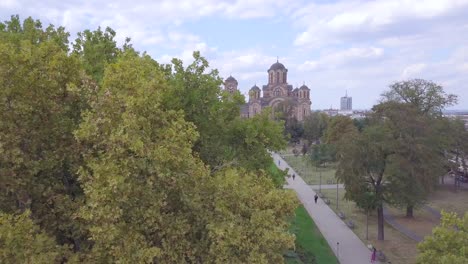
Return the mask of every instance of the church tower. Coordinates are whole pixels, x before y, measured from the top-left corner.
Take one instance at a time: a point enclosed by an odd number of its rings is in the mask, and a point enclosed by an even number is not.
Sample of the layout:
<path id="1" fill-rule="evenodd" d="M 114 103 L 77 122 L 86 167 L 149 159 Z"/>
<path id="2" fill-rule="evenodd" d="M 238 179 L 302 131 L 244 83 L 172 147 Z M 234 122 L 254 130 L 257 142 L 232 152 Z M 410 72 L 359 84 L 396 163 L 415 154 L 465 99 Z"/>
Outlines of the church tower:
<path id="1" fill-rule="evenodd" d="M 230 76 L 225 80 L 224 85 L 224 89 L 230 93 L 232 94 L 233 93 L 238 90 L 238 82 L 234 77 Z"/>

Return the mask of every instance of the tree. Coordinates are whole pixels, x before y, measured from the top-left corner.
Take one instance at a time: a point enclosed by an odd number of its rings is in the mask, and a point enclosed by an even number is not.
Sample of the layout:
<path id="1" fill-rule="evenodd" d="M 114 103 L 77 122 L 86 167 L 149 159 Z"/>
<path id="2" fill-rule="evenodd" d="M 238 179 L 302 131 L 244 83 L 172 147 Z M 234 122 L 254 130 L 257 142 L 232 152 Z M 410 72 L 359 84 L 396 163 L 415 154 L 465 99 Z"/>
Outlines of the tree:
<path id="1" fill-rule="evenodd" d="M 23 213 L 18 215 L 11 215 L 0 212 L 0 262 L 5 263 L 60 263 L 70 253 L 66 247 L 57 245 L 54 238 L 49 236 L 38 227 L 30 218 L 31 214 L 28 210 Z"/>
<path id="2" fill-rule="evenodd" d="M 171 66 L 161 66 L 170 85 L 164 95 L 163 105 L 166 109 L 182 111 L 186 120 L 194 123 L 200 136 L 195 143 L 193 150 L 198 153 L 203 161 L 210 166 L 213 173 L 224 166 L 235 166 L 256 170 L 260 169 L 267 170 L 272 161 L 268 150 L 275 151 L 282 149 L 286 143 L 282 135 L 283 125 L 270 119 L 267 112 L 249 119 L 240 118 L 240 106 L 245 102 L 243 97 L 240 93 L 228 94 L 219 89 L 222 82 L 217 70 L 209 70 L 209 62 L 201 56 L 199 52 L 194 52 L 194 61 L 186 67 L 179 59 L 174 59 Z"/>
<path id="3" fill-rule="evenodd" d="M 320 180 L 319 188 L 319 192 L 321 192 L 321 183 L 322 185 L 321 178 L 322 180 L 321 172 L 323 166 L 327 163 L 331 162 L 336 161 L 336 148 L 334 145 L 330 144 L 315 144 L 314 146 L 313 144 L 310 153 L 310 160 L 315 167 L 319 170 Z"/>
<path id="4" fill-rule="evenodd" d="M 454 213 L 442 212 L 441 224 L 433 229 L 432 236 L 426 236 L 425 240 L 417 245 L 420 252 L 417 258 L 417 263 L 451 264 L 452 263 L 457 264 L 468 263 L 468 212 L 461 219 Z"/>
<path id="5" fill-rule="evenodd" d="M 185 120 L 182 111 L 167 110 L 163 103 L 168 85 L 164 74 L 151 58 L 126 51 L 115 64 L 109 64 L 104 76 L 103 85 L 90 110 L 84 116 L 84 120 L 76 134 L 85 151 L 84 155 L 85 165 L 80 170 L 80 178 L 87 198 L 80 214 L 89 224 L 91 237 L 94 243 L 90 253 L 84 259 L 89 262 L 126 262 L 171 263 L 190 262 L 194 263 L 229 262 L 276 262 L 282 258 L 282 252 L 293 245 L 293 238 L 287 231 L 287 219 L 293 213 L 296 203 L 291 194 L 275 188 L 272 182 L 264 173 L 254 174 L 245 170 L 238 170 L 225 167 L 211 173 L 193 151 L 193 144 L 199 135 L 194 124 Z"/>
<path id="6" fill-rule="evenodd" d="M 381 114 L 387 109 L 385 116 L 391 120 L 387 124 L 392 124 L 394 137 L 399 145 L 399 169 L 393 167 L 393 172 L 399 174 L 395 179 L 400 179 L 395 188 L 399 188 L 403 191 L 396 199 L 400 205 L 406 204 L 408 217 L 413 217 L 413 207 L 423 203 L 424 199 L 436 183 L 438 178 L 445 173 L 445 165 L 447 159 L 444 155 L 448 146 L 446 140 L 438 133 L 441 129 L 437 127 L 443 118 L 442 111 L 446 107 L 456 104 L 457 96 L 445 93 L 443 87 L 430 81 L 417 79 L 393 83 L 389 90 L 382 95 L 383 103 L 379 105 Z"/>
<path id="7" fill-rule="evenodd" d="M 442 86 L 430 81 L 419 79 L 413 79 L 411 80 L 396 82 L 390 85 L 390 90 L 382 94 L 383 101 L 390 101 L 406 103 L 415 106 L 423 115 L 441 115 L 444 108 L 453 105 L 457 103 L 457 96 L 452 94 L 446 94 L 444 91 Z"/>
<path id="8" fill-rule="evenodd" d="M 386 172 L 388 178 L 389 188 L 394 189 L 388 193 L 392 194 L 387 198 L 392 199 L 392 204 L 404 207 L 406 207 L 406 217 L 413 217 L 413 209 L 423 204 L 428 194 L 432 191 L 438 180 L 439 176 L 444 173 L 444 159 L 443 152 L 440 148 L 439 137 L 436 132 L 431 118 L 425 115 L 421 115 L 419 111 L 413 105 L 388 101 L 375 106 L 372 116 L 375 122 L 381 122 L 388 130 L 393 140 L 388 143 L 393 145 L 394 153 L 388 158 Z"/>
<path id="9" fill-rule="evenodd" d="M 86 30 L 82 32 L 78 32 L 78 36 L 73 44 L 73 54 L 79 56 L 83 64 L 86 73 L 93 78 L 96 82 L 100 83 L 103 77 L 106 65 L 115 61 L 120 50 L 119 49 L 114 39 L 116 32 L 108 26 L 103 32 L 99 26 L 98 29 L 94 31 Z M 125 46 L 128 46 L 129 39 L 127 37 Z"/>
<path id="10" fill-rule="evenodd" d="M 362 133 L 353 133 L 345 140 L 339 142 L 337 155 L 338 161 L 336 176 L 339 181 L 344 183 L 346 193 L 344 198 L 355 201 L 361 201 L 363 190 L 368 190 L 375 199 L 375 205 L 377 210 L 378 224 L 378 240 L 384 240 L 384 229 L 383 204 L 386 200 L 386 196 L 388 191 L 386 174 L 385 173 L 387 160 L 394 151 L 392 148 L 390 135 L 385 127 L 377 124 L 366 127 Z"/>
<path id="11" fill-rule="evenodd" d="M 349 137 L 358 132 L 357 128 L 354 125 L 352 119 L 346 116 L 334 116 L 330 121 L 324 135 L 325 143 L 336 144 L 342 139 Z"/>
<path id="12" fill-rule="evenodd" d="M 32 219 L 47 233 L 55 236 L 60 244 L 74 244 L 75 248 L 79 248 L 81 242 L 85 240 L 86 232 L 79 221 L 73 221 L 74 215 L 80 206 L 82 192 L 77 180 L 76 170 L 80 163 L 79 151 L 73 133 L 81 119 L 81 107 L 86 104 L 79 93 L 82 89 L 80 64 L 76 57 L 70 56 L 67 52 L 68 34 L 61 28 L 56 30 L 51 26 L 44 30 L 40 22 L 27 18 L 21 26 L 18 16 L 14 16 L 10 21 L 5 22 L 0 40 L 0 100 L 0 211 L 12 214 L 30 209 Z"/>
<path id="13" fill-rule="evenodd" d="M 312 111 L 310 115 L 306 116 L 303 123 L 304 129 L 303 137 L 309 141 L 309 144 L 320 139 L 324 134 L 327 128 L 328 123 L 329 121 L 329 117 L 325 113 L 316 111 Z"/>

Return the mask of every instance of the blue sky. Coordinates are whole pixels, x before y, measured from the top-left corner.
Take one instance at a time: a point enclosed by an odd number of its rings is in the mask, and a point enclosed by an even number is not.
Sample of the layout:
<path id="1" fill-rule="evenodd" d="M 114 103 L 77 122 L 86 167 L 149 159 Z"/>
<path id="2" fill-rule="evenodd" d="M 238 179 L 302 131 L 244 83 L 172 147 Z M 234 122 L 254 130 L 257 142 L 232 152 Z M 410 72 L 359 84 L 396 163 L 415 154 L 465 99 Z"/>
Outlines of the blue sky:
<path id="1" fill-rule="evenodd" d="M 289 83 L 295 86 L 304 82 L 311 88 L 312 110 L 339 106 L 339 98 L 347 92 L 353 99 L 353 108 L 366 109 L 378 102 L 380 94 L 393 82 L 413 78 L 423 78 L 442 84 L 446 91 L 459 95 L 459 104 L 450 109 L 468 109 L 468 0 L 393 0 L 371 1 L 347 0 L 340 1 L 270 0 L 207 0 L 81 1 L 52 0 L 32 1 L 2 0 L 0 4 L 0 20 L 7 20 L 13 14 L 19 14 L 23 19 L 29 16 L 40 20 L 45 24 L 63 25 L 72 35 L 71 40 L 82 30 L 109 26 L 117 31 L 119 43 L 130 36 L 134 46 L 141 51 L 146 51 L 160 62 L 169 62 L 172 57 L 179 57 L 189 64 L 193 50 L 199 50 L 209 60 L 212 67 L 219 69 L 222 78 L 232 74 L 239 82 L 239 88 L 245 95 L 251 86 L 265 84 L 267 80 L 266 70 L 278 58 L 289 70 Z"/>

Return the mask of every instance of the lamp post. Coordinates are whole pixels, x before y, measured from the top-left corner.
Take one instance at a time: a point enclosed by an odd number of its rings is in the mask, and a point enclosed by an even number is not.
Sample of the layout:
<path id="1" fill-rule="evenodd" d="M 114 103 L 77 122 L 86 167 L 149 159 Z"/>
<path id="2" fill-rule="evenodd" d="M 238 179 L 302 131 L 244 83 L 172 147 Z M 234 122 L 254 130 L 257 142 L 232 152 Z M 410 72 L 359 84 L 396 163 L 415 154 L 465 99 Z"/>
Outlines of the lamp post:
<path id="1" fill-rule="evenodd" d="M 338 179 L 336 182 L 336 209 L 338 212 L 338 204 L 339 202 L 338 199 L 339 201 L 338 196 L 339 189 L 338 186 Z"/>
<path id="2" fill-rule="evenodd" d="M 318 170 L 318 167 L 316 167 L 316 171 L 320 172 L 319 173 L 319 179 L 320 177 L 319 184 L 319 193 L 321 193 L 321 189 L 322 177 L 321 170 Z"/>

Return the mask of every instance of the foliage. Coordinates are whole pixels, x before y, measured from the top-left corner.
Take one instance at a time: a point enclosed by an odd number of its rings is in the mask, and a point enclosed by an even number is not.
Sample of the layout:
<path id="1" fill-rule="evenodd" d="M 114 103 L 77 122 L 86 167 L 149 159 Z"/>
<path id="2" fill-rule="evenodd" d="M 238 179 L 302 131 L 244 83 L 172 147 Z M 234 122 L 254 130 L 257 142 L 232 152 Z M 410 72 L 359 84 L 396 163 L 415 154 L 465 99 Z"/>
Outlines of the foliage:
<path id="1" fill-rule="evenodd" d="M 378 215 L 378 240 L 384 240 L 383 203 L 387 200 L 384 196 L 388 195 L 387 178 L 385 174 L 387 158 L 394 152 L 390 143 L 391 139 L 387 130 L 383 126 L 373 125 L 365 128 L 362 133 L 356 134 L 351 138 L 339 145 L 337 155 L 339 163 L 337 169 L 336 176 L 339 181 L 344 183 L 346 191 L 345 198 L 354 201 L 362 201 L 362 192 L 370 192 L 373 197 L 373 202 L 376 206 Z"/>
<path id="2" fill-rule="evenodd" d="M 284 123 L 284 133 L 290 140 L 290 142 L 296 143 L 300 141 L 304 131 L 303 124 L 297 120 L 294 116 L 294 104 L 290 99 L 286 99 L 275 106 L 273 110 L 273 115 L 275 119 Z"/>
<path id="3" fill-rule="evenodd" d="M 323 166 L 324 164 L 336 161 L 336 148 L 334 145 L 328 144 L 315 144 L 314 146 L 313 144 L 310 153 L 310 159 L 312 162 L 314 166 L 319 167 Z"/>
<path id="4" fill-rule="evenodd" d="M 309 143 L 311 143 L 320 139 L 324 134 L 327 128 L 328 124 L 330 118 L 325 113 L 321 112 L 313 111 L 310 115 L 306 116 L 303 123 L 304 129 L 303 137 L 309 141 Z"/>
<path id="5" fill-rule="evenodd" d="M 27 209 L 31 209 L 31 216 L 38 225 L 52 235 L 56 236 L 59 243 L 72 243 L 77 247 L 85 238 L 85 231 L 79 221 L 73 221 L 73 215 L 81 204 L 81 189 L 77 181 L 76 169 L 80 161 L 78 150 L 73 134 L 80 121 L 81 108 L 86 104 L 81 92 L 86 87 L 81 83 L 82 72 L 78 59 L 68 54 L 66 49 L 68 33 L 64 33 L 62 27 L 56 30 L 51 26 L 44 30 L 39 22 L 28 17 L 21 26 L 17 16 L 4 23 L 7 25 L 1 33 L 5 37 L 0 39 L 0 98 L 0 210 L 9 213 L 21 212 Z"/>
<path id="6" fill-rule="evenodd" d="M 394 149 L 394 154 L 390 156 L 387 162 L 386 174 L 389 176 L 389 188 L 392 188 L 391 194 L 392 204 L 407 207 L 407 216 L 412 218 L 412 212 L 413 208 L 423 204 L 427 196 L 433 189 L 438 180 L 439 176 L 444 174 L 444 162 L 445 158 L 443 154 L 442 144 L 439 139 L 440 137 L 434 127 L 434 122 L 432 118 L 426 115 L 423 115 L 412 105 L 393 102 L 385 102 L 374 107 L 373 119 L 378 119 L 386 126 L 393 139 L 391 143 Z"/>
<path id="7" fill-rule="evenodd" d="M 357 128 L 355 127 L 351 118 L 344 116 L 339 115 L 332 118 L 329 123 L 324 135 L 324 142 L 330 144 L 339 144 L 338 142 L 341 140 L 346 140 L 351 137 L 358 132 Z"/>
<path id="8" fill-rule="evenodd" d="M 417 263 L 452 264 L 457 264 L 468 263 L 468 212 L 461 219 L 454 213 L 450 213 L 442 212 L 441 224 L 433 229 L 432 236 L 427 236 L 424 241 L 419 244 L 418 248 L 420 252 L 418 256 Z"/>
<path id="9" fill-rule="evenodd" d="M 288 221 L 298 203 L 291 193 L 278 188 L 284 179 L 284 172 L 271 170 L 272 160 L 268 151 L 281 149 L 285 144 L 281 123 L 270 120 L 268 111 L 247 120 L 239 118 L 239 106 L 244 100 L 240 94 L 230 95 L 220 92 L 216 70 L 206 74 L 208 62 L 196 52 L 194 63 L 185 69 L 176 59 L 173 66 L 161 65 L 147 55 L 136 52 L 127 41 L 121 49 L 115 46 L 113 29 L 81 32 L 70 54 L 68 47 L 68 32 L 52 26 L 42 29 L 41 23 L 28 18 L 21 24 L 18 15 L 0 25 L 0 170 L 0 262 L 11 263 L 75 262 L 94 263 L 206 263 L 219 262 L 242 263 L 276 263 L 282 261 L 282 253 L 293 246 L 294 238 L 287 230 Z"/>
<path id="10" fill-rule="evenodd" d="M 100 27 L 94 31 L 86 30 L 82 32 L 78 32 L 78 36 L 73 44 L 73 53 L 78 56 L 79 56 L 83 64 L 83 68 L 89 76 L 92 76 L 95 81 L 99 83 L 102 79 L 106 65 L 115 61 L 119 52 L 119 49 L 114 39 L 116 32 L 108 27 L 103 32 Z M 128 38 L 126 45 L 129 40 Z"/>
<path id="11" fill-rule="evenodd" d="M 444 108 L 453 105 L 457 103 L 457 96 L 452 94 L 446 94 L 442 86 L 430 81 L 422 79 L 413 79 L 411 80 L 396 82 L 390 85 L 390 90 L 382 94 L 383 101 L 391 101 L 409 104 L 415 106 L 423 115 L 441 115 Z"/>
<path id="12" fill-rule="evenodd" d="M 235 166 L 247 168 L 252 170 L 267 169 L 271 161 L 271 157 L 267 150 L 277 151 L 283 148 L 286 143 L 281 134 L 283 129 L 281 124 L 271 120 L 269 112 L 265 111 L 249 119 L 244 119 L 239 116 L 240 105 L 244 103 L 244 99 L 240 93 L 231 94 L 223 92 L 219 87 L 222 81 L 218 74 L 217 70 L 208 71 L 210 65 L 198 52 L 194 52 L 194 61 L 185 68 L 181 60 L 174 59 L 169 70 L 165 69 L 166 77 L 169 83 L 168 89 L 164 94 L 163 106 L 171 110 L 183 111 L 186 120 L 194 123 L 200 136 L 195 143 L 193 150 L 197 152 L 205 163 L 211 166 L 212 172 L 227 166 Z"/>
<path id="13" fill-rule="evenodd" d="M 48 236 L 45 232 L 41 231 L 39 227 L 30 219 L 30 211 L 26 211 L 19 215 L 11 215 L 0 212 L 0 263 L 59 263 L 67 254 L 68 249 L 65 247 L 57 245 L 52 237 Z"/>
<path id="14" fill-rule="evenodd" d="M 77 135 L 87 150 L 85 157 L 86 166 L 81 169 L 80 176 L 87 197 L 86 204 L 80 215 L 90 223 L 90 231 L 94 244 L 91 255 L 87 257 L 88 261 L 105 262 L 125 261 L 132 262 L 227 262 L 276 262 L 284 249 L 290 247 L 293 240 L 286 232 L 286 217 L 291 214 L 295 206 L 294 200 L 281 190 L 276 190 L 268 177 L 235 170 L 220 170 L 211 177 L 206 167 L 192 152 L 192 142 L 196 141 L 198 134 L 193 124 L 184 120 L 181 113 L 173 110 L 167 111 L 162 106 L 163 94 L 167 86 L 164 76 L 151 58 L 128 52 L 106 70 L 102 89 L 91 110 L 86 113 Z"/>

